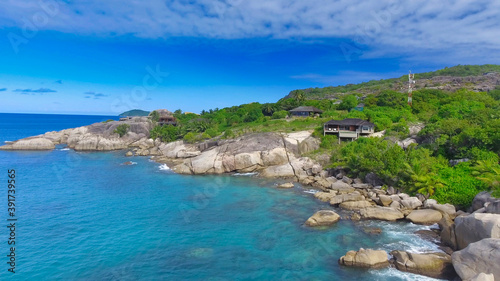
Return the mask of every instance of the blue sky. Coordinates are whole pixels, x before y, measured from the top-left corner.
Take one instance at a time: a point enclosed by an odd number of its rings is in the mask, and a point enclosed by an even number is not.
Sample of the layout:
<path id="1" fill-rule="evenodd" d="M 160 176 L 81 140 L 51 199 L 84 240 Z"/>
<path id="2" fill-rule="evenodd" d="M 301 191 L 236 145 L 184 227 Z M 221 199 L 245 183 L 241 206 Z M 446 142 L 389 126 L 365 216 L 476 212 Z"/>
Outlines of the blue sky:
<path id="1" fill-rule="evenodd" d="M 428 71 L 459 64 L 500 64 L 500 1 L 375 1 L 235 0 L 119 1 L 3 0 L 0 19 L 0 112 L 103 114 L 115 114 L 134 108 L 152 110 L 157 108 L 180 109 L 193 112 L 251 102 L 274 102 L 297 88 L 333 86 L 401 76 L 410 69 L 415 72 Z"/>

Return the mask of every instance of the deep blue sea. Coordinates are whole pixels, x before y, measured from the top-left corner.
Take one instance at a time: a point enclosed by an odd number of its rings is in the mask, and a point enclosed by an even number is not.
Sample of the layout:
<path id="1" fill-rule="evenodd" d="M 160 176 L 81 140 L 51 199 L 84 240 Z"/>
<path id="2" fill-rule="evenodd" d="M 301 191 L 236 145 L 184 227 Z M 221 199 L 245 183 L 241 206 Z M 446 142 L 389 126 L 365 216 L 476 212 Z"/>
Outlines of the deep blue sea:
<path id="1" fill-rule="evenodd" d="M 0 151 L 0 167 L 1 189 L 0 204 L 2 225 L 8 225 L 7 178 L 9 169 L 15 169 L 16 181 L 15 274 L 8 272 L 9 237 L 10 231 L 5 226 L 0 229 L 0 280 L 358 280 L 427 280 L 421 276 L 399 272 L 395 269 L 369 270 L 352 269 L 339 266 L 336 260 L 348 251 L 363 248 L 411 250 L 416 251 L 437 250 L 433 243 L 420 239 L 414 232 L 425 227 L 401 223 L 340 221 L 331 228 L 313 229 L 303 226 L 304 221 L 319 209 L 336 209 L 316 200 L 307 188 L 298 187 L 288 190 L 273 188 L 274 181 L 263 180 L 248 176 L 184 176 L 174 174 L 166 167 L 151 161 L 146 157 L 125 158 L 123 151 L 86 153 L 78 152 L 59 146 L 55 151 L 23 152 Z M 0 143 L 51 131 L 80 126 L 115 118 L 107 116 L 38 115 L 26 114 L 0 114 Z M 381 235 L 368 234 L 363 230 L 368 227 L 381 227 Z M 122 163 L 130 160 L 137 164 L 127 166 Z"/>

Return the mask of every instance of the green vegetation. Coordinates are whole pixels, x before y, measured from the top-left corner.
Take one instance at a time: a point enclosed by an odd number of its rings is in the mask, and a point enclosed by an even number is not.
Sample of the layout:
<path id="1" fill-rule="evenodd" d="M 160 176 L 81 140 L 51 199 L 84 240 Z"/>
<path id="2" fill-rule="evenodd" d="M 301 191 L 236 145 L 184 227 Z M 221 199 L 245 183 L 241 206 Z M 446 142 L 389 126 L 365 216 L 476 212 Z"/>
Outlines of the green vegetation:
<path id="1" fill-rule="evenodd" d="M 374 80 L 357 84 L 349 84 L 335 87 L 331 86 L 322 88 L 313 88 L 293 90 L 283 99 L 300 97 L 304 100 L 311 99 L 341 99 L 344 94 L 353 94 L 360 93 L 371 94 L 378 93 L 385 90 L 398 90 L 407 89 L 408 75 L 404 75 L 400 77 L 388 79 Z M 500 65 L 495 65 L 487 64 L 485 65 L 459 65 L 430 72 L 416 74 L 417 79 L 431 79 L 437 76 L 449 76 L 458 77 L 483 75 L 484 73 L 495 72 L 500 72 Z M 436 86 L 440 83 L 436 85 L 428 85 L 431 86 Z"/>
<path id="2" fill-rule="evenodd" d="M 160 115 L 158 112 L 159 111 L 154 110 L 156 111 L 153 111 L 148 115 L 151 116 L 151 120 L 154 122 L 158 122 Z"/>
<path id="3" fill-rule="evenodd" d="M 110 119 L 109 119 L 105 121 L 102 121 L 102 123 L 108 123 L 116 120 Z"/>
<path id="4" fill-rule="evenodd" d="M 138 109 L 134 109 L 129 111 L 124 112 L 119 115 L 120 117 L 135 116 L 148 116 L 150 112 Z"/>
<path id="5" fill-rule="evenodd" d="M 320 148 L 307 156 L 322 158 L 331 167 L 344 167 L 352 177 L 362 177 L 371 172 L 376 173 L 386 184 L 395 186 L 411 194 L 419 193 L 437 200 L 441 203 L 450 203 L 464 207 L 470 205 L 474 195 L 483 190 L 490 190 L 500 196 L 500 168 L 499 164 L 500 142 L 500 88 L 488 92 L 476 92 L 464 89 L 453 92 L 431 89 L 414 90 L 412 108 L 406 103 L 406 93 L 392 91 L 391 87 L 378 87 L 374 94 L 366 95 L 355 93 L 342 95 L 339 102 L 329 99 L 306 99 L 313 92 L 330 91 L 334 87 L 312 90 L 296 90 L 290 98 L 282 99 L 275 103 L 252 103 L 220 109 L 210 109 L 200 114 L 183 114 L 181 110 L 174 111 L 178 126 L 157 126 L 150 132 L 153 139 L 159 138 L 163 141 L 183 140 L 189 143 L 214 138 L 232 138 L 252 132 L 289 132 L 307 130 L 314 130 L 314 135 L 321 140 Z M 353 142 L 339 142 L 336 136 L 323 136 L 323 124 L 330 119 L 359 118 L 375 123 L 376 131 L 386 130 L 386 139 L 376 138 L 361 138 Z M 461 76 L 487 72 L 500 67 L 488 65 L 484 66 L 459 66 L 425 74 L 430 77 L 440 75 Z M 289 110 L 302 105 L 316 107 L 324 111 L 320 117 L 286 118 Z M 425 124 L 425 128 L 419 132 L 420 145 L 414 144 L 404 150 L 393 142 L 409 137 L 411 125 Z M 397 81 L 397 79 L 343 86 L 351 90 L 368 85 L 375 86 Z M 360 102 L 366 104 L 363 111 L 351 110 Z M 449 161 L 462 158 L 469 159 L 454 166 Z"/>
<path id="6" fill-rule="evenodd" d="M 121 137 L 123 137 L 128 131 L 130 127 L 130 125 L 128 124 L 121 124 L 120 125 L 119 124 L 115 130 L 114 129 L 114 133 L 120 134 L 118 135 Z"/>

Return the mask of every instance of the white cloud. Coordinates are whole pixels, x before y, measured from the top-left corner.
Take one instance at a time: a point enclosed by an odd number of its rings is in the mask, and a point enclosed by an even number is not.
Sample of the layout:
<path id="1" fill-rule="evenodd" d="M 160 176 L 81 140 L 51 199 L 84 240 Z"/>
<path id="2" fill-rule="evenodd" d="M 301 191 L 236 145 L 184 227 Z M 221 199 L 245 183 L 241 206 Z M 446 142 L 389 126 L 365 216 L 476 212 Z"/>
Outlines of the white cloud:
<path id="1" fill-rule="evenodd" d="M 383 0 L 374 1 L 352 0 L 212 0 L 141 1 L 133 0 L 125 2 L 114 0 L 101 1 L 93 0 L 57 1 L 58 12 L 52 13 L 53 9 L 43 9 L 38 0 L 6 0 L 2 5 L 0 24 L 7 27 L 24 27 L 27 20 L 33 22 L 34 17 L 47 14 L 48 21 L 39 21 L 38 28 L 85 35 L 109 36 L 132 35 L 141 38 L 164 38 L 181 36 L 225 39 L 246 38 L 320 39 L 329 38 L 340 40 L 361 50 L 362 56 L 367 58 L 391 55 L 409 55 L 428 52 L 444 53 L 446 56 L 461 55 L 480 57 L 484 55 L 485 50 L 498 52 L 500 48 L 500 17 L 500 1 L 479 0 L 407 1 Z M 54 0 L 42 0 L 43 3 L 55 3 Z"/>

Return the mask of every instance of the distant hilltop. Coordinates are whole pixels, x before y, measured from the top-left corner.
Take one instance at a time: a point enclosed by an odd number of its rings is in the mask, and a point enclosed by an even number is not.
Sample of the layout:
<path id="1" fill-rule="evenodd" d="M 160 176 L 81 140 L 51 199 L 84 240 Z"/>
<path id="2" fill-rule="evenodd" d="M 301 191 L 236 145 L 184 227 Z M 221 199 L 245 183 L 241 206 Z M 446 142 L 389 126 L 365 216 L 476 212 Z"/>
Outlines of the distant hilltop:
<path id="1" fill-rule="evenodd" d="M 132 109 L 134 110 L 127 111 L 120 114 L 119 115 L 120 117 L 135 116 L 148 116 L 150 112 L 138 109 Z"/>
<path id="2" fill-rule="evenodd" d="M 437 89 L 447 91 L 454 91 L 463 88 L 475 91 L 489 91 L 500 85 L 500 65 L 485 64 L 487 65 L 459 65 L 431 72 L 419 73 L 415 73 L 415 89 Z M 332 86 L 320 88 L 313 88 L 293 90 L 286 96 L 282 99 L 301 97 L 301 99 L 336 99 L 346 94 L 358 93 L 363 95 L 379 93 L 384 90 L 407 91 L 408 87 L 408 75 L 406 74 L 398 78 L 374 80 L 357 84 L 349 84 L 342 86 Z"/>

